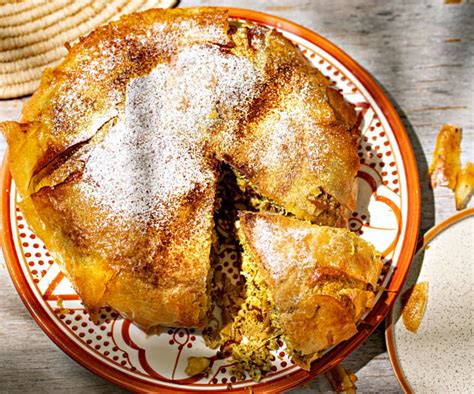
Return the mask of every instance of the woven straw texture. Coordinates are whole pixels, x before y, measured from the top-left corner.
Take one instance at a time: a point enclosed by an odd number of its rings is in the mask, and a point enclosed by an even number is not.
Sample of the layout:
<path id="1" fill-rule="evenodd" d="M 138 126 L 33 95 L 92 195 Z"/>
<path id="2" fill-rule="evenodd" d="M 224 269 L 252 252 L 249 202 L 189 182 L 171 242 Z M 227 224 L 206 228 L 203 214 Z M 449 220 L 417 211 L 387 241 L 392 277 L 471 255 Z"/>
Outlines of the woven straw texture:
<path id="1" fill-rule="evenodd" d="M 73 42 L 97 27 L 119 17 L 120 15 L 153 8 L 170 8 L 176 4 L 178 0 L 0 0 L 0 99 L 20 97 L 33 93 L 39 84 L 40 78 L 45 68 L 56 65 L 68 52 L 64 44 Z"/>

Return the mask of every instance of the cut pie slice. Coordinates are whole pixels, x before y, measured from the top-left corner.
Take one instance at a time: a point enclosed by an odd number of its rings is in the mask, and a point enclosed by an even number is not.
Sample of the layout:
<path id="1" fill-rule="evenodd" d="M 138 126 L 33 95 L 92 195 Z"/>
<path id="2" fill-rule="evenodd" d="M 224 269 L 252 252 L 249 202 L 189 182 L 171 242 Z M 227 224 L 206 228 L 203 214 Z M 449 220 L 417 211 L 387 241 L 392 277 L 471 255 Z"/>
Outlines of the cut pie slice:
<path id="1" fill-rule="evenodd" d="M 248 282 L 247 288 L 253 290 L 246 296 L 254 298 L 250 302 L 254 304 L 265 305 L 274 334 L 281 334 L 294 360 L 304 368 L 309 368 L 311 361 L 319 357 L 321 352 L 353 336 L 357 331 L 357 324 L 362 315 L 373 306 L 375 291 L 382 267 L 381 259 L 373 246 L 347 230 L 315 225 L 295 219 L 271 213 L 241 212 L 240 217 L 240 225 L 239 236 L 244 249 L 243 270 Z"/>

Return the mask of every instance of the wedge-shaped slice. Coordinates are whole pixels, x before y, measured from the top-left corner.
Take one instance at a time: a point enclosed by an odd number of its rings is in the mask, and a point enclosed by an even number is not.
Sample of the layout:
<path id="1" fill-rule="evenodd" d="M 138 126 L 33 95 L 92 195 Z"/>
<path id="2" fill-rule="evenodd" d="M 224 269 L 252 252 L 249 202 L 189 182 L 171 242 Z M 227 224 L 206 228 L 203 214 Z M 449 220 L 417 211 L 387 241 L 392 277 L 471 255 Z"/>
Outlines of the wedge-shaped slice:
<path id="1" fill-rule="evenodd" d="M 373 306 L 375 289 L 383 265 L 378 254 L 371 245 L 347 230 L 314 225 L 295 219 L 274 214 L 243 212 L 240 216 L 240 236 L 244 249 L 244 269 L 261 279 L 251 285 L 257 285 L 266 289 L 253 293 L 261 295 L 266 294 L 269 302 L 273 305 L 272 324 L 282 335 L 295 361 L 305 368 L 309 368 L 311 361 L 319 357 L 322 351 L 351 337 L 357 332 L 357 323 L 361 316 Z"/>

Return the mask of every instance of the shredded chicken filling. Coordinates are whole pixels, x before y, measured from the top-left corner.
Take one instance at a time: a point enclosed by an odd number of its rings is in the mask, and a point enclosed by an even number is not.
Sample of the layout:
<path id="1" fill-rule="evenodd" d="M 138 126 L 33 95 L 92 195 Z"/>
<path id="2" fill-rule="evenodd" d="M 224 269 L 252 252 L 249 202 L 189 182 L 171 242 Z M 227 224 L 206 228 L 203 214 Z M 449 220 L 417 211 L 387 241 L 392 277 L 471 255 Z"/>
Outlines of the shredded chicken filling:
<path id="1" fill-rule="evenodd" d="M 344 216 L 344 207 L 331 195 L 325 192 L 322 187 L 318 187 L 316 193 L 312 194 L 307 197 L 308 202 L 314 207 L 312 223 L 322 225 L 341 227 L 345 227 Z M 235 174 L 237 179 L 237 183 L 242 192 L 246 195 L 248 204 L 252 209 L 261 212 L 271 212 L 286 216 L 295 217 L 295 215 L 274 201 L 262 195 L 254 184 L 243 175 L 234 169 Z"/>
<path id="2" fill-rule="evenodd" d="M 210 288 L 211 297 L 214 302 L 212 309 L 209 326 L 203 331 L 203 336 L 207 346 L 219 350 L 220 357 L 229 357 L 233 363 L 232 373 L 239 379 L 244 379 L 246 371 L 253 380 L 258 380 L 271 370 L 272 362 L 276 357 L 271 352 L 281 345 L 278 339 L 281 331 L 276 323 L 272 323 L 273 318 L 276 314 L 269 300 L 263 279 L 255 268 L 250 251 L 241 252 L 241 246 L 238 241 L 236 224 L 238 210 L 251 208 L 249 195 L 243 192 L 239 187 L 235 176 L 231 170 L 224 166 L 219 184 L 218 197 L 220 203 L 216 206 L 215 219 L 216 224 L 211 257 L 214 275 Z M 224 271 L 225 264 L 223 250 L 235 250 L 237 257 L 236 268 L 241 273 L 238 279 L 230 278 Z M 191 367 L 189 371 L 195 371 Z"/>

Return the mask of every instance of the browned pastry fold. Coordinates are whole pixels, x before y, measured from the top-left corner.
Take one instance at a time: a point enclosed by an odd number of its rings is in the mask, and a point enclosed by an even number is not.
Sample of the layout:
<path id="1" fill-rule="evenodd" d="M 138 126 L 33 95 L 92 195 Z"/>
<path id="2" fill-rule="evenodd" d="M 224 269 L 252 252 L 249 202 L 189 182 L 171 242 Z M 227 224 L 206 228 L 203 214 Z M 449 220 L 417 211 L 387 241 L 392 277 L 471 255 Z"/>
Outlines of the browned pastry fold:
<path id="1" fill-rule="evenodd" d="M 295 359 L 303 368 L 308 368 L 311 361 L 319 356 L 322 351 L 351 337 L 357 332 L 357 323 L 361 316 L 373 306 L 375 289 L 382 267 L 380 256 L 371 245 L 348 230 L 315 225 L 277 214 L 242 212 L 240 216 L 240 237 L 244 247 L 246 264 L 254 269 L 263 279 L 261 283 L 265 288 L 265 293 L 275 309 L 274 325 L 280 329 L 289 349 Z"/>
<path id="2" fill-rule="evenodd" d="M 247 41 L 257 54 L 260 49 L 265 48 L 267 59 L 265 65 L 265 80 L 261 94 L 255 98 L 237 133 L 226 135 L 218 141 L 217 156 L 235 168 L 238 174 L 244 177 L 257 192 L 299 218 L 322 224 L 345 227 L 350 213 L 355 209 L 357 193 L 356 176 L 360 165 L 357 150 L 359 131 L 355 128 L 356 116 L 353 106 L 345 102 L 340 93 L 331 88 L 327 79 L 316 69 L 310 65 L 297 48 L 281 35 L 260 27 L 251 27 L 243 38 L 238 34 L 234 35 L 234 41 L 241 45 Z"/>
<path id="3" fill-rule="evenodd" d="M 207 284 L 209 272 L 209 253 L 211 237 L 214 196 L 213 183 L 209 188 L 189 195 L 174 206 L 175 210 L 167 220 L 167 229 L 163 230 L 150 225 L 143 229 L 139 228 L 139 224 L 131 222 L 119 225 L 107 217 L 108 213 L 99 207 L 92 206 L 80 192 L 81 176 L 78 172 L 56 187 L 45 187 L 22 201 L 19 206 L 37 235 L 41 238 L 71 280 L 86 306 L 94 317 L 99 306 L 110 305 L 145 329 L 161 324 L 176 326 L 200 326 L 204 323 L 210 302 L 207 295 Z"/>
<path id="4" fill-rule="evenodd" d="M 25 106 L 21 123 L 5 122 L 0 125 L 9 145 L 10 169 L 22 199 L 21 206 L 27 220 L 56 258 L 91 312 L 104 305 L 111 306 L 145 328 L 160 324 L 191 327 L 203 325 L 209 308 L 208 284 L 211 274 L 209 258 L 219 161 L 227 162 L 247 179 L 260 194 L 299 218 L 345 227 L 348 214 L 355 208 L 356 176 L 359 165 L 356 151 L 358 132 L 354 129 L 356 112 L 304 58 L 291 42 L 273 30 L 228 20 L 227 11 L 208 8 L 153 10 L 126 16 L 91 33 L 74 46 L 60 65 L 45 72 L 39 89 Z"/>

